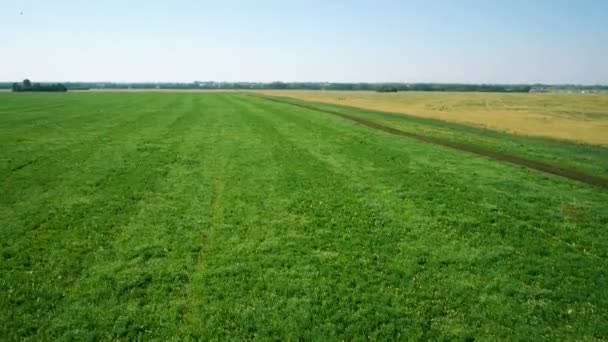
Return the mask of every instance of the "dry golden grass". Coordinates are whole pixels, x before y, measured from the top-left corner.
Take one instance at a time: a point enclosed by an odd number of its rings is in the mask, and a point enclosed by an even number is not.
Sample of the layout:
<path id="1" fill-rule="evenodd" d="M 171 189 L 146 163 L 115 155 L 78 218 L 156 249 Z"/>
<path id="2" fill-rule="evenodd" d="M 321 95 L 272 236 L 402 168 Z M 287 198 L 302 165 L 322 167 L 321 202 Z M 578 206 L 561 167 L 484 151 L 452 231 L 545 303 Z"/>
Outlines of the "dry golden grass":
<path id="1" fill-rule="evenodd" d="M 531 94 L 480 93 L 412 92 L 393 93 L 321 91 L 289 91 L 260 91 L 268 95 L 293 97 L 299 99 L 318 102 L 351 106 L 368 109 L 407 114 L 472 125 L 524 135 L 547 137 L 590 144 L 608 146 L 608 94 L 561 94 L 553 93 Z"/>

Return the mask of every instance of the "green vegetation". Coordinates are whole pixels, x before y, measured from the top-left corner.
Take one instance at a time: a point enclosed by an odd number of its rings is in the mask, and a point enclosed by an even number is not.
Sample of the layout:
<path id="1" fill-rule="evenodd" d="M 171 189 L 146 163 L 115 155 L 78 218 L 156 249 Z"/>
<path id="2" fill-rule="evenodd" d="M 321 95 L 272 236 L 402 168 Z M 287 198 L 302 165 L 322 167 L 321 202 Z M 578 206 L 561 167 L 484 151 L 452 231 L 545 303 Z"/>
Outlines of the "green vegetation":
<path id="1" fill-rule="evenodd" d="M 608 338 L 608 191 L 465 153 L 384 133 L 322 112 L 237 93 L 112 93 L 22 94 L 0 93 L 0 174 L 3 195 L 0 199 L 0 340 L 169 339 L 371 339 L 588 340 Z M 492 141 L 510 143 L 510 135 L 495 135 Z M 544 153 L 563 153 L 558 149 L 547 149 Z M 447 131 L 451 126 L 428 126 Z"/>
<path id="2" fill-rule="evenodd" d="M 377 92 L 386 93 L 398 92 L 398 90 L 396 87 L 392 86 L 382 86 L 376 90 Z"/>
<path id="3" fill-rule="evenodd" d="M 566 168 L 577 170 L 608 179 L 608 148 L 600 146 L 581 144 L 546 138 L 530 137 L 505 133 L 494 130 L 428 118 L 370 110 L 347 106 L 307 101 L 279 96 L 268 96 L 288 103 L 311 106 L 323 110 L 335 111 L 371 121 L 406 132 L 447 139 L 454 142 L 469 144 L 475 146 L 482 146 L 490 150 L 535 160 Z"/>
<path id="4" fill-rule="evenodd" d="M 52 84 L 46 84 L 34 83 L 33 85 L 29 79 L 25 79 L 21 84 L 15 83 L 12 84 L 12 91 L 15 92 L 66 92 L 67 88 L 62 84 L 58 83 Z"/>

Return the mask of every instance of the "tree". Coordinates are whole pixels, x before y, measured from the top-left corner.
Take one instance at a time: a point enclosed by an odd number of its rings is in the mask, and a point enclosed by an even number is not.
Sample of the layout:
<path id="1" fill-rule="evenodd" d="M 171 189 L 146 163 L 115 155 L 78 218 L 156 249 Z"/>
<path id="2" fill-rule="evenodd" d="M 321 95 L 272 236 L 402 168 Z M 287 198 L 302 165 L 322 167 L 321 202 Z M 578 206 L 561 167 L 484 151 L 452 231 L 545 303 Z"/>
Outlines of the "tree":
<path id="1" fill-rule="evenodd" d="M 67 92 L 67 87 L 61 83 L 51 84 L 32 83 L 30 80 L 26 79 L 21 84 L 15 83 L 12 86 L 12 90 L 15 92 Z"/>
<path id="2" fill-rule="evenodd" d="M 386 85 L 382 86 L 375 91 L 379 92 L 398 92 L 398 89 L 396 87 L 392 86 L 391 86 Z"/>
<path id="3" fill-rule="evenodd" d="M 56 83 L 54 87 L 55 91 L 60 92 L 67 92 L 67 87 L 64 85 L 60 83 Z"/>

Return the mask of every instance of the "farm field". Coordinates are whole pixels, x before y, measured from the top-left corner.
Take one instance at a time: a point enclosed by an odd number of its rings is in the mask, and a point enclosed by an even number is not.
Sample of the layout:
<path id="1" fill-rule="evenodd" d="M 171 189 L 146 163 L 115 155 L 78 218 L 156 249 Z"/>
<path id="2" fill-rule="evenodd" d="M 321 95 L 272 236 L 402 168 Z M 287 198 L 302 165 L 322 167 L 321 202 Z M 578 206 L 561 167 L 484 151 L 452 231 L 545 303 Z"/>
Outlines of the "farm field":
<path id="1" fill-rule="evenodd" d="M 415 92 L 381 93 L 362 91 L 341 91 L 271 90 L 261 92 L 268 95 L 292 97 L 302 100 L 357 107 L 367 109 L 406 114 L 481 127 L 523 135 L 544 137 L 590 144 L 608 146 L 608 94 L 583 94 L 549 93 L 532 94 L 502 93 Z"/>
<path id="2" fill-rule="evenodd" d="M 327 113 L 337 111 L 402 130 L 453 139 L 576 169 L 602 178 L 608 173 L 606 148 L 497 133 L 424 119 L 392 115 L 325 104 L 286 103 L 248 93 L 145 93 L 76 92 L 64 94 L 0 93 L 0 293 L 0 340 L 109 339 L 356 339 L 581 340 L 608 339 L 608 193 L 606 189 L 505 162 L 393 134 Z"/>
<path id="3" fill-rule="evenodd" d="M 290 96 L 289 92 L 276 91 L 272 92 L 264 92 L 264 96 L 268 99 L 328 112 L 343 114 L 349 117 L 369 121 L 382 126 L 387 127 L 411 134 L 417 134 L 447 141 L 452 143 L 484 148 L 492 153 L 505 154 L 540 162 L 601 177 L 604 183 L 608 184 L 608 148 L 600 146 L 539 137 L 505 133 L 498 130 L 483 128 L 478 126 L 391 112 L 386 112 L 348 106 L 300 100 Z M 491 98 L 502 94 L 481 94 L 469 93 L 462 96 L 486 96 Z M 386 94 L 370 93 L 368 95 L 384 98 Z M 594 123 L 594 129 L 603 128 L 600 121 Z M 355 96 L 350 94 L 359 92 L 343 92 L 348 96 Z M 435 93 L 425 93 L 429 96 L 436 96 Z M 444 93 L 449 97 L 452 93 Z M 552 94 L 542 94 L 551 96 Z"/>

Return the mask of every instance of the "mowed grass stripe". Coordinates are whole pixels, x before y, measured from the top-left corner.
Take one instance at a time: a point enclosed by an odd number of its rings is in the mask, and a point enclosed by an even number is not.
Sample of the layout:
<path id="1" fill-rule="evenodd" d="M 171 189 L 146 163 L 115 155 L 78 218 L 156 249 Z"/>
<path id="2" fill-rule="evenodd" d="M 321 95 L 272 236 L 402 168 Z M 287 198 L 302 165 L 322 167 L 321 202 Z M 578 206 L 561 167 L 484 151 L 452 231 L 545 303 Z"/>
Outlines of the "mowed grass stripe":
<path id="1" fill-rule="evenodd" d="M 176 316 L 165 317 L 161 322 L 156 314 L 158 310 L 177 312 L 187 305 L 184 294 L 199 260 L 199 252 L 204 242 L 207 231 L 211 195 L 207 190 L 206 174 L 201 172 L 209 166 L 199 158 L 210 145 L 200 144 L 199 138 L 207 133 L 200 128 L 209 127 L 209 122 L 217 121 L 220 117 L 210 116 L 200 108 L 210 108 L 216 101 L 204 98 L 190 98 L 186 107 L 179 111 L 165 133 L 156 137 L 145 146 L 154 150 L 144 154 L 149 161 L 140 166 L 146 169 L 138 178 L 138 183 L 129 182 L 130 192 L 136 191 L 137 202 L 116 226 L 116 234 L 102 252 L 97 253 L 95 262 L 71 289 L 72 301 L 66 303 L 61 313 L 54 318 L 49 333 L 58 336 L 71 336 L 82 323 L 83 317 L 90 324 L 87 330 L 106 332 L 95 336 L 106 339 L 115 336 L 127 336 L 133 331 L 178 334 Z M 130 172 L 139 174 L 142 170 L 138 166 Z M 86 303 L 97 302 L 94 308 L 87 307 Z"/>
<path id="2" fill-rule="evenodd" d="M 35 182 L 46 174 L 32 164 L 32 177 L 10 177 L 3 180 L 12 189 L 27 189 L 31 208 L 24 196 L 17 205 L 2 201 L 0 290 L 9 295 L 2 299 L 0 335 L 7 338 L 71 339 L 350 339 L 367 335 L 370 338 L 539 339 L 606 338 L 607 193 L 482 158 L 462 158 L 462 153 L 409 139 L 378 133 L 334 116 L 237 94 L 155 94 L 154 100 L 125 112 L 125 119 L 142 118 L 99 135 L 99 143 L 81 147 L 97 155 L 88 159 L 87 153 L 57 155 L 44 167 L 49 175 L 40 183 L 55 182 L 56 187 L 42 187 Z M 35 229 L 27 225 L 27 212 L 49 220 Z M 45 189 L 48 201 L 36 201 L 36 189 Z M 123 101 L 122 94 L 104 97 L 104 101 Z M 172 109 L 161 115 L 153 110 L 171 104 Z M 72 165 L 68 178 L 56 172 Z M 94 188 L 86 179 L 102 180 Z"/>
<path id="3" fill-rule="evenodd" d="M 2 142 L 6 153 L 12 156 L 5 161 L 14 169 L 5 171 L 3 175 L 5 180 L 13 179 L 18 180 L 36 179 L 38 186 L 52 190 L 62 186 L 61 182 L 70 182 L 79 181 L 74 177 L 70 177 L 70 173 L 80 173 L 84 167 L 94 177 L 99 174 L 95 168 L 99 165 L 104 168 L 113 167 L 112 158 L 120 158 L 120 154 L 114 153 L 125 148 L 137 148 L 136 143 L 145 139 L 148 134 L 152 137 L 158 134 L 164 125 L 170 124 L 173 112 L 181 110 L 177 103 L 170 102 L 152 112 L 137 113 L 137 115 L 127 115 L 123 112 L 113 112 L 111 116 L 101 115 L 92 110 L 82 118 L 85 124 L 95 120 L 97 116 L 105 117 L 107 122 L 90 129 L 77 125 L 78 129 L 68 125 L 58 133 L 56 129 L 41 129 L 31 131 L 15 141 L 11 138 L 7 138 Z M 32 200 L 27 193 L 16 191 L 9 194 L 18 197 L 6 197 L 5 199 L 13 203 L 17 202 L 22 198 Z M 47 167 L 52 167 L 66 177 L 59 178 L 54 174 L 47 172 Z M 18 168 L 25 164 L 37 164 L 35 168 Z M 73 168 L 73 162 L 81 163 L 78 169 Z M 56 114 L 60 120 L 64 111 Z M 133 130 L 138 128 L 139 132 L 135 135 Z M 114 160 L 119 166 L 121 159 Z M 94 179 L 88 179 L 92 183 L 98 182 Z M 39 195 L 42 189 L 36 189 Z"/>
<path id="4" fill-rule="evenodd" d="M 41 102 L 54 101 L 53 105 L 31 107 L 20 116 L 5 116 L 1 127 L 12 133 L 22 134 L 39 127 L 59 133 L 55 128 L 60 128 L 64 126 L 69 126 L 71 122 L 76 122 L 83 129 L 90 127 L 95 128 L 100 123 L 109 124 L 108 118 L 118 114 L 123 119 L 125 110 L 140 106 L 148 100 L 144 97 L 125 96 L 119 101 L 105 101 L 103 95 L 97 97 L 92 94 L 87 95 L 83 94 L 47 94 L 25 93 L 18 94 L 16 98 L 8 98 L 8 102 L 12 104 L 11 108 L 28 105 L 32 103 L 37 104 Z M 81 119 L 87 117 L 86 122 Z M 11 94 L 4 94 L 5 97 Z M 10 109 L 14 112 L 17 109 Z"/>
<path id="5" fill-rule="evenodd" d="M 40 115 L 54 115 L 52 120 L 37 118 L 33 118 L 33 126 L 16 120 L 10 121 L 10 128 L 5 129 L 6 133 L 1 139 L 3 146 L 12 153 L 13 158 L 4 160 L 3 171 L 11 173 L 15 170 L 19 170 L 26 164 L 43 163 L 46 158 L 57 157 L 64 158 L 63 154 L 75 153 L 83 149 L 87 150 L 89 144 L 105 144 L 117 137 L 121 126 L 136 125 L 138 120 L 150 120 L 150 114 L 156 114 L 164 116 L 178 103 L 170 103 L 160 107 L 152 108 L 153 112 L 138 111 L 136 115 L 125 115 L 126 112 L 139 107 L 144 101 L 135 97 L 126 96 L 118 101 L 105 101 L 97 99 L 93 102 L 74 95 L 65 99 L 65 103 L 56 111 L 41 111 Z M 118 138 L 115 143 L 120 144 L 124 143 Z M 75 124 L 79 129 L 74 129 Z M 107 140 L 100 140 L 100 137 Z M 107 134 L 110 130 L 112 134 Z"/>
<path id="6" fill-rule="evenodd" d="M 493 150 L 487 149 L 481 146 L 468 144 L 438 137 L 407 132 L 363 118 L 347 114 L 341 111 L 331 110 L 317 107 L 311 104 L 299 103 L 275 97 L 264 96 L 265 99 L 285 104 L 322 112 L 338 116 L 343 118 L 375 129 L 425 142 L 455 149 L 462 151 L 476 154 L 496 160 L 510 163 L 543 172 L 566 178 L 598 187 L 608 189 L 608 179 L 587 173 L 557 165 L 549 164 L 544 162 Z M 262 97 L 259 94 L 254 96 Z"/>
<path id="7" fill-rule="evenodd" d="M 49 288 L 41 287 L 30 293 L 38 302 L 46 300 L 53 307 L 64 294 L 54 283 L 68 285 L 75 281 L 89 265 L 88 257 L 109 243 L 121 221 L 128 218 L 153 185 L 153 180 L 165 171 L 161 168 L 167 160 L 142 158 L 141 149 L 146 148 L 148 139 L 158 139 L 164 127 L 165 137 L 175 134 L 171 128 L 184 114 L 183 104 L 191 101 L 181 102 L 182 106 L 177 108 L 172 116 L 170 111 L 162 113 L 163 123 L 156 121 L 155 116 L 149 116 L 148 125 L 140 125 L 141 131 L 132 126 L 126 131 L 111 131 L 112 139 L 119 138 L 114 144 L 89 146 L 71 160 L 63 157 L 53 165 L 56 173 L 50 172 L 51 164 L 41 170 L 50 178 L 54 177 L 57 183 L 43 182 L 44 190 L 37 196 L 28 197 L 26 203 L 13 202 L 15 212 L 24 214 L 19 218 L 9 215 L 14 221 L 6 222 L 6 228 L 3 232 L 2 240 L 9 248 L 5 251 L 10 255 L 26 249 L 33 252 L 23 255 L 24 260 L 11 260 L 17 264 L 24 263 L 33 267 L 31 274 L 25 271 L 12 273 L 16 280 L 26 278 L 32 280 L 52 276 L 57 278 Z M 45 327 L 38 319 L 25 315 L 14 331 L 27 331 L 36 327 Z M 8 183 L 17 186 L 25 177 Z M 59 269 L 47 269 L 53 265 L 62 265 Z M 38 312 L 44 322 L 49 318 Z M 86 162 L 75 167 L 79 159 Z M 27 305 L 22 305 L 24 312 L 29 309 Z M 63 167 L 70 168 L 66 174 Z M 97 154 L 97 158 L 87 159 Z M 37 174 L 34 179 L 42 177 Z M 149 130 L 149 138 L 145 139 Z"/>

